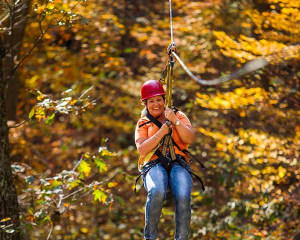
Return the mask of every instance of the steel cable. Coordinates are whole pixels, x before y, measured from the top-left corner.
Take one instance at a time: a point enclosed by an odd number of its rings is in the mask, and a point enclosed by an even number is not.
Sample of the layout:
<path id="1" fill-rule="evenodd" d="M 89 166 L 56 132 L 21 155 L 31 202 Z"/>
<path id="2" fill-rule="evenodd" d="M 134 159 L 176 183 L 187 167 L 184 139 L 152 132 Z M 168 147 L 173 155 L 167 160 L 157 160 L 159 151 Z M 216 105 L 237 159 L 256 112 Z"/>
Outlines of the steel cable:
<path id="1" fill-rule="evenodd" d="M 244 65 L 243 67 L 236 71 L 230 74 L 220 77 L 216 79 L 209 80 L 205 80 L 197 77 L 193 74 L 180 58 L 175 52 L 176 51 L 170 51 L 173 55 L 178 61 L 187 74 L 193 79 L 200 84 L 205 85 L 214 85 L 218 84 L 237 78 L 241 77 L 241 76 L 252 72 L 264 67 L 270 63 L 265 59 L 263 58 L 256 59 L 249 62 Z M 172 19 L 173 21 L 172 14 L 172 0 L 169 0 L 170 23 L 170 25 L 171 45 L 175 44 L 173 38 L 173 26 Z"/>
<path id="2" fill-rule="evenodd" d="M 169 0 L 169 6 L 170 20 L 170 28 L 171 42 L 171 43 L 175 42 L 173 40 L 173 31 L 172 16 L 172 0 Z"/>
<path id="3" fill-rule="evenodd" d="M 195 76 L 189 69 L 175 52 L 172 52 L 173 56 L 174 56 L 185 71 L 190 77 L 200 84 L 205 85 L 214 85 L 222 83 L 233 79 L 238 78 L 243 75 L 250 73 L 264 67 L 265 66 L 269 64 L 269 62 L 265 59 L 261 58 L 253 60 L 245 64 L 243 67 L 236 71 L 230 74 L 220 77 L 216 79 L 208 80 L 201 79 Z"/>

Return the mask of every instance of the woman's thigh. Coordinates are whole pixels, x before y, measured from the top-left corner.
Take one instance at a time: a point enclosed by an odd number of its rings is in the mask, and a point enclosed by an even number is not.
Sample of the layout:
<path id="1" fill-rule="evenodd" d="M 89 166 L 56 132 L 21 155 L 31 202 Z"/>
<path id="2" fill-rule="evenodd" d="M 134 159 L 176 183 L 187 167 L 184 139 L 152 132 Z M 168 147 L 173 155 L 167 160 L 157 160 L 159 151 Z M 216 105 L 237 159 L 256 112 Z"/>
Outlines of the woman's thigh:
<path id="1" fill-rule="evenodd" d="M 176 163 L 173 166 L 170 173 L 169 183 L 173 194 L 175 198 L 187 197 L 188 196 L 189 197 L 191 193 L 193 182 L 192 178 L 189 172 L 183 167 Z"/>
<path id="2" fill-rule="evenodd" d="M 149 192 L 155 190 L 166 192 L 166 191 L 168 184 L 168 174 L 164 167 L 159 163 L 152 167 L 143 179 L 144 181 L 144 186 L 147 192 Z"/>

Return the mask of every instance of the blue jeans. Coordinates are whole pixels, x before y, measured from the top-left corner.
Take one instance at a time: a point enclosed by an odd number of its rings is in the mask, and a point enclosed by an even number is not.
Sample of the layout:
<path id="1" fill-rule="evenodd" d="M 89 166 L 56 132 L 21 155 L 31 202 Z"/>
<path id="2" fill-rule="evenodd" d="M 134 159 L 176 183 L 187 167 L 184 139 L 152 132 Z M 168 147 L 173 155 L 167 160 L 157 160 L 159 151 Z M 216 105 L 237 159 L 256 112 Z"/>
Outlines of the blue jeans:
<path id="1" fill-rule="evenodd" d="M 189 236 L 190 228 L 191 209 L 190 204 L 190 198 L 193 182 L 190 173 L 183 167 L 176 163 L 173 166 L 169 174 L 159 162 L 144 176 L 144 186 L 148 194 L 145 209 L 145 222 L 144 235 L 145 239 L 149 239 L 153 240 L 157 238 L 158 232 L 158 225 L 164 200 L 168 185 L 170 188 L 175 201 L 176 208 L 175 217 L 176 229 L 175 236 L 175 240 L 187 240 Z"/>

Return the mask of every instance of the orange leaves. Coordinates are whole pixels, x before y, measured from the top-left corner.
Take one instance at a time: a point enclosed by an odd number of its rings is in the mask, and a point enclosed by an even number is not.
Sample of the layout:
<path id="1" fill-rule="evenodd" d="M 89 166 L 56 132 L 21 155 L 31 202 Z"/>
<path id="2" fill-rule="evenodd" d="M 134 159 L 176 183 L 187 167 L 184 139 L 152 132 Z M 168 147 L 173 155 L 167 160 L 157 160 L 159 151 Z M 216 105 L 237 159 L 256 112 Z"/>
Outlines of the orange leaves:
<path id="1" fill-rule="evenodd" d="M 296 137 L 297 135 L 299 139 L 300 137 L 300 126 L 297 126 L 295 127 Z"/>
<path id="2" fill-rule="evenodd" d="M 144 56 L 148 59 L 151 60 L 156 58 L 157 56 L 151 51 L 146 49 L 142 49 L 139 54 L 140 54 L 141 57 L 145 57 Z"/>

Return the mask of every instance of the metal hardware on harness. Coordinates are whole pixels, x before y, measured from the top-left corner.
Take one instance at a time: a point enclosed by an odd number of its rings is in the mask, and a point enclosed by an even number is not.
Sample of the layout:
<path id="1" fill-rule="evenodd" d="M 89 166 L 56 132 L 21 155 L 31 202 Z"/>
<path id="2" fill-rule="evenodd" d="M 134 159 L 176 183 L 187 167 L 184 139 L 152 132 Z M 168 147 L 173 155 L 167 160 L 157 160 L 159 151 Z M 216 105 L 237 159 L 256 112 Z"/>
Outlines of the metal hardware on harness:
<path id="1" fill-rule="evenodd" d="M 176 159 L 172 161 L 169 161 L 168 156 L 166 157 L 162 156 L 161 153 L 157 155 L 160 155 L 159 159 L 151 161 L 144 166 L 140 174 L 137 178 L 135 184 L 134 192 L 136 193 L 136 187 L 137 183 L 142 176 L 145 177 L 146 175 L 151 169 L 153 167 L 159 163 L 161 163 L 164 168 L 165 168 L 169 173 L 172 168 L 173 164 L 177 163 L 184 168 L 193 176 L 200 182 L 202 190 L 205 191 L 205 187 L 203 182 L 201 178 L 196 174 L 193 171 L 189 165 L 181 155 L 176 155 Z"/>
<path id="2" fill-rule="evenodd" d="M 174 51 L 176 51 L 176 45 L 173 41 L 169 46 L 167 50 L 168 50 L 169 60 L 167 67 L 166 75 L 167 81 L 166 101 L 166 106 L 171 108 L 172 104 L 172 89 L 173 73 L 174 59 L 171 54 Z M 172 161 L 176 160 L 176 156 L 174 147 L 171 135 L 172 135 L 172 131 L 170 128 L 170 132 L 163 139 L 163 143 L 162 154 L 165 158 L 167 155 L 167 150 L 169 149 L 170 156 Z M 170 126 L 170 122 L 168 120 L 167 122 L 168 126 Z"/>
<path id="3" fill-rule="evenodd" d="M 172 150 L 176 146 L 178 150 L 187 155 L 187 154 L 198 162 L 202 168 L 206 168 L 205 167 L 198 159 L 194 158 L 192 154 L 187 150 L 186 149 L 182 149 L 178 146 L 174 140 L 171 135 L 169 135 L 170 137 L 171 143 L 170 143 L 172 147 L 170 148 L 169 153 L 166 153 L 165 157 L 161 152 L 158 147 L 153 154 L 157 155 L 158 159 L 154 160 L 151 161 L 145 164 L 141 171 L 140 175 L 137 177 L 135 185 L 136 185 L 141 176 L 145 176 L 150 170 L 150 169 L 158 163 L 161 163 L 164 168 L 167 169 L 171 169 L 173 162 L 177 162 L 188 171 L 191 175 L 195 177 L 200 181 L 203 192 L 205 189 L 202 179 L 196 174 L 193 172 L 189 165 L 185 160 L 185 158 L 178 154 L 174 153 L 173 160 L 171 157 Z M 142 127 L 145 124 L 149 124 L 147 123 L 152 122 L 159 128 L 161 128 L 162 124 L 161 122 L 160 122 L 154 117 L 149 113 L 148 109 L 146 109 L 146 116 L 150 121 L 143 124 L 138 127 Z M 178 110 L 174 107 L 172 107 L 173 111 L 176 113 Z M 136 191 L 136 186 L 135 188 L 135 193 Z"/>
<path id="4" fill-rule="evenodd" d="M 174 42 L 170 42 L 172 43 L 168 46 L 167 51 L 168 55 L 171 56 L 172 52 L 176 52 L 176 43 Z"/>

